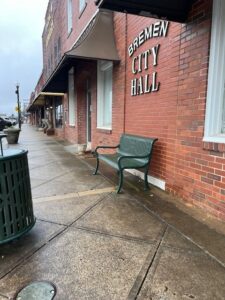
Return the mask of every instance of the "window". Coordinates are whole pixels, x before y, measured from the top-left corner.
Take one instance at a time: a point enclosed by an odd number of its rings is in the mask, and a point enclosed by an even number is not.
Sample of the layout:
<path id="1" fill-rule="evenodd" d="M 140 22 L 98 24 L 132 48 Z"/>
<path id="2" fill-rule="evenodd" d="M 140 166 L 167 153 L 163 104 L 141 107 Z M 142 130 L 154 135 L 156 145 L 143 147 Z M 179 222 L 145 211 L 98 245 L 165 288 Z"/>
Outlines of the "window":
<path id="1" fill-rule="evenodd" d="M 57 51 L 58 52 L 57 55 L 58 56 L 57 59 L 58 63 L 59 62 L 61 58 L 61 39 L 59 36 L 58 40 Z"/>
<path id="2" fill-rule="evenodd" d="M 62 128 L 63 122 L 63 110 L 62 99 L 61 97 L 57 97 L 55 101 L 55 127 L 58 128 Z"/>
<path id="3" fill-rule="evenodd" d="M 54 45 L 54 62 L 55 66 L 57 65 L 61 58 L 61 41 L 60 36 L 56 41 Z"/>
<path id="4" fill-rule="evenodd" d="M 57 64 L 57 45 L 55 42 L 54 49 L 54 66 L 58 65 Z"/>
<path id="5" fill-rule="evenodd" d="M 68 74 L 68 92 L 69 110 L 69 123 L 71 126 L 75 126 L 75 119 L 76 101 L 76 97 L 74 83 L 74 68 L 71 68 Z"/>
<path id="6" fill-rule="evenodd" d="M 48 75 L 49 77 L 51 73 L 51 62 L 49 57 L 48 60 L 48 73 L 47 71 Z"/>
<path id="7" fill-rule="evenodd" d="M 112 62 L 102 61 L 98 61 L 98 82 L 97 103 L 97 127 L 99 128 L 112 129 L 112 68 Z"/>
<path id="8" fill-rule="evenodd" d="M 72 30 L 73 13 L 72 6 L 72 0 L 67 0 L 67 21 L 68 29 L 68 33 L 69 35 Z"/>
<path id="9" fill-rule="evenodd" d="M 86 0 L 79 0 L 79 12 L 80 12 L 85 8 L 86 4 Z"/>
<path id="10" fill-rule="evenodd" d="M 50 63 L 50 73 L 52 73 L 53 69 L 53 55 L 51 52 Z"/>
<path id="11" fill-rule="evenodd" d="M 208 83 L 207 98 L 206 113 L 205 124 L 204 141 L 208 142 L 225 143 L 225 76 L 225 36 L 224 32 L 225 24 L 225 0 L 214 0 L 213 3 L 212 31 L 211 36 L 211 42 L 210 53 L 209 68 Z"/>

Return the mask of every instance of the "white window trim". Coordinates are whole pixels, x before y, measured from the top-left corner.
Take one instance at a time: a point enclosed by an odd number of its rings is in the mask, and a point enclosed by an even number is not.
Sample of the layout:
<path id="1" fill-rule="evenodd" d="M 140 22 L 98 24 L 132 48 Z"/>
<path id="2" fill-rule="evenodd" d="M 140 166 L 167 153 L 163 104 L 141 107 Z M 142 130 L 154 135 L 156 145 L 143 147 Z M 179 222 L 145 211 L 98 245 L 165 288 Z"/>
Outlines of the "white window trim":
<path id="1" fill-rule="evenodd" d="M 98 68 L 97 93 L 97 129 L 110 130 L 112 130 L 112 124 L 109 126 L 100 125 L 100 124 L 102 120 L 102 105 L 104 96 L 103 93 L 104 89 L 102 80 L 100 79 L 101 75 L 101 71 L 105 71 L 108 69 L 113 67 L 113 63 L 110 61 L 98 61 Z"/>
<path id="2" fill-rule="evenodd" d="M 207 97 L 206 108 L 205 125 L 204 136 L 203 141 L 208 142 L 225 143 L 225 134 L 221 134 L 222 120 L 223 102 L 223 98 L 225 79 L 225 36 L 224 32 L 225 24 L 225 0 L 214 0 L 213 3 L 212 26 L 211 38 L 210 55 L 209 63 L 208 84 Z"/>
<path id="3" fill-rule="evenodd" d="M 74 81 L 74 69 L 73 67 L 69 70 L 68 75 L 68 103 L 68 109 L 69 115 L 68 113 L 69 125 L 71 126 L 75 126 L 76 124 L 76 120 L 77 102 L 77 98 L 75 86 Z M 73 78 L 73 82 L 72 80 L 73 85 L 74 86 L 70 87 L 70 80 L 71 76 Z M 70 93 L 72 89 L 73 95 L 72 101 L 71 100 Z M 73 121 L 71 121 L 71 114 L 73 115 Z M 71 108 L 73 110 L 71 113 Z M 73 103 L 71 102 L 73 101 Z M 72 103 L 72 106 L 71 104 Z"/>
<path id="4" fill-rule="evenodd" d="M 67 0 L 67 31 L 69 35 L 72 30 L 73 28 L 73 13 L 72 0 Z"/>
<path id="5" fill-rule="evenodd" d="M 86 5 L 86 1 L 83 1 L 79 0 L 79 12 L 81 13 L 84 9 Z"/>

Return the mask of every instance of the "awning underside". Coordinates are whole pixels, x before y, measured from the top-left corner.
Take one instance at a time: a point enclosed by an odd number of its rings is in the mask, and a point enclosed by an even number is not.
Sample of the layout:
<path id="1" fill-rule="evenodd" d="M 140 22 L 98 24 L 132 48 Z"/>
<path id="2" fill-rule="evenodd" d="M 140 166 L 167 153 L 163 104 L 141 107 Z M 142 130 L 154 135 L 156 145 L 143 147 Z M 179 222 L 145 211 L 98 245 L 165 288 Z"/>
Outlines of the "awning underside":
<path id="1" fill-rule="evenodd" d="M 138 15 L 156 18 L 165 19 L 172 21 L 184 23 L 187 19 L 190 9 L 195 0 L 137 0 L 96 0 L 95 3 L 100 8 L 108 9 L 114 11 L 124 12 Z"/>
<path id="2" fill-rule="evenodd" d="M 67 56 L 75 56 L 78 58 L 82 58 L 98 60 L 98 59 L 114 61 L 120 61 L 117 51 L 114 36 L 113 20 L 113 16 L 111 12 L 100 11 L 96 16 L 89 24 L 75 44 L 72 50 L 66 53 Z"/>
<path id="3" fill-rule="evenodd" d="M 35 110 L 36 107 L 44 106 L 46 103 L 46 97 L 59 97 L 59 96 L 61 97 L 65 94 L 63 93 L 58 93 L 46 92 L 43 92 L 39 93 L 35 99 L 34 99 L 32 103 L 29 107 L 27 111 L 30 111 Z"/>
<path id="4" fill-rule="evenodd" d="M 62 92 L 66 92 L 68 88 L 68 72 L 71 67 L 76 65 L 77 60 L 101 60 L 118 61 L 120 60 L 117 51 L 114 36 L 113 20 L 113 16 L 112 12 L 107 11 L 99 11 L 95 17 L 91 21 L 82 33 L 76 42 L 71 50 L 65 53 L 62 59 L 57 67 L 46 83 L 42 90 L 45 91 Z"/>
<path id="5" fill-rule="evenodd" d="M 64 56 L 60 63 L 54 72 L 50 77 L 45 85 L 42 90 L 44 92 L 51 92 L 62 93 L 66 93 L 68 89 L 68 72 L 70 68 L 74 65 L 76 60 L 74 59 L 68 59 L 68 58 Z"/>

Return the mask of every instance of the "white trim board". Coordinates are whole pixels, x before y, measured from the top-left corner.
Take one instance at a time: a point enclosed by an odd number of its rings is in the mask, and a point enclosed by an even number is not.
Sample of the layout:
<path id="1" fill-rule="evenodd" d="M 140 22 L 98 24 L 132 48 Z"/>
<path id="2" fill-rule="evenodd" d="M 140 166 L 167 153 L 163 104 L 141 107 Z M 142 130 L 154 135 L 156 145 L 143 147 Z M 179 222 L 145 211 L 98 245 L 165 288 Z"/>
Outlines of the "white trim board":
<path id="1" fill-rule="evenodd" d="M 165 191 L 166 186 L 166 182 L 163 180 L 156 178 L 152 176 L 148 175 L 148 182 L 153 185 Z M 135 169 L 126 169 L 127 172 L 132 174 L 144 180 L 144 173 Z"/>

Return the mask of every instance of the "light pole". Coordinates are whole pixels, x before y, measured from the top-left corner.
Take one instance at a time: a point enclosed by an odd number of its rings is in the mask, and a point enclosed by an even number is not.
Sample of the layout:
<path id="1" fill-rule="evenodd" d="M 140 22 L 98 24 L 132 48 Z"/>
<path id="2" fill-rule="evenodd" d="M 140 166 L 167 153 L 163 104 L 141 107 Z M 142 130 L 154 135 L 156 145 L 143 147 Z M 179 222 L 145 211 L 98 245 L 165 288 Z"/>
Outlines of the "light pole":
<path id="1" fill-rule="evenodd" d="M 19 129 L 21 129 L 21 112 L 20 108 L 19 93 L 19 84 L 17 84 L 16 87 L 16 91 L 15 92 L 17 95 L 17 100 L 18 114 L 18 121 Z"/>

